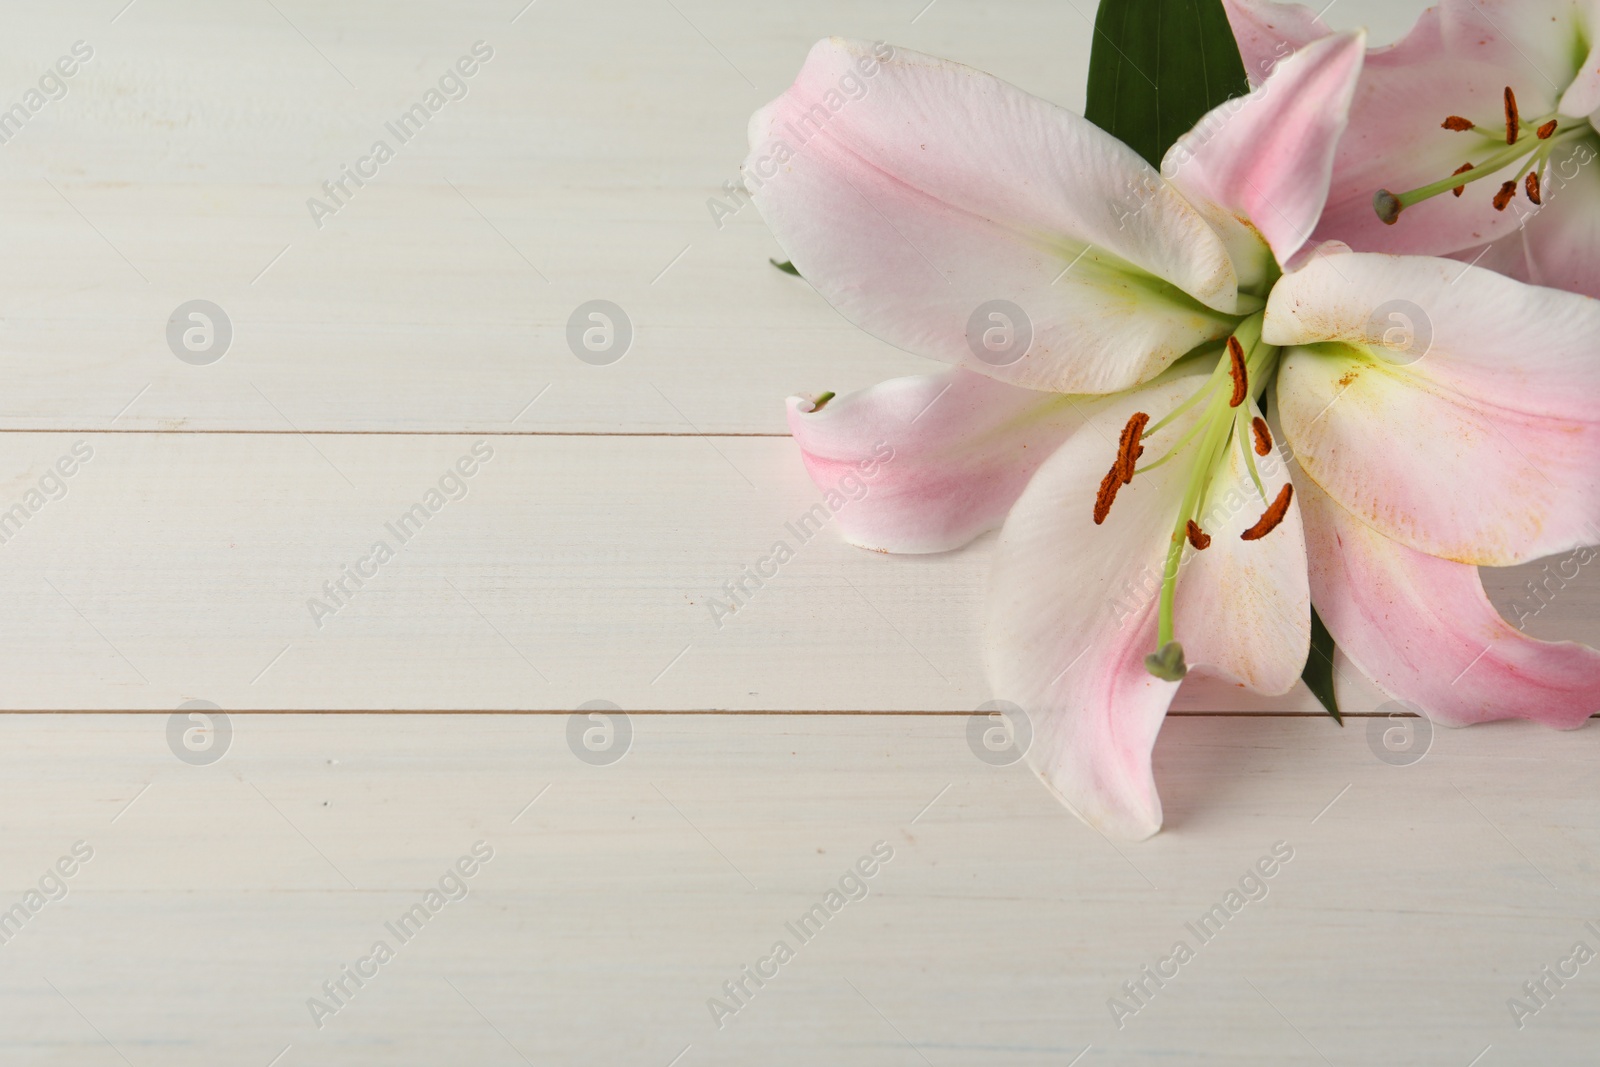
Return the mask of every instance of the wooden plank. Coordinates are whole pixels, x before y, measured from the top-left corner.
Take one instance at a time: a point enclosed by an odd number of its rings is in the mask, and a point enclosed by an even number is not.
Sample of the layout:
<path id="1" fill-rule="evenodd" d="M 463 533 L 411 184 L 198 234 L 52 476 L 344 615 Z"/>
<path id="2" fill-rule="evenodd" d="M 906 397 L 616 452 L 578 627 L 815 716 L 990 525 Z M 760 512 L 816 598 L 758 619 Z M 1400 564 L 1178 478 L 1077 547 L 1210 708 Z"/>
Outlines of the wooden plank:
<path id="1" fill-rule="evenodd" d="M 1168 830 L 1147 845 L 1112 845 L 1063 811 L 1020 766 L 988 767 L 969 749 L 969 712 L 986 699 L 977 622 L 992 538 L 943 557 L 891 558 L 847 548 L 827 527 L 719 626 L 707 605 L 818 499 L 783 431 L 782 397 L 931 369 L 843 324 L 805 285 L 765 265 L 777 248 L 751 208 L 715 225 L 705 204 L 737 171 L 748 114 L 788 83 L 811 41 L 837 31 L 953 56 L 1076 107 L 1088 50 L 1087 7 L 1039 3 L 763 6 L 724 0 L 594 5 L 492 0 L 214 6 L 197 0 L 81 1 L 16 11 L 0 44 L 0 85 L 20 93 L 77 39 L 97 55 L 0 155 L 0 318 L 0 514 L 21 501 L 31 514 L 0 541 L 0 710 L 157 711 L 153 714 L 0 714 L 0 1044 L 6 1063 L 357 1065 L 370 1063 L 1003 1064 L 1590 1063 L 1600 1003 L 1589 964 L 1518 1030 L 1506 1002 L 1583 940 L 1595 948 L 1598 734 L 1506 724 L 1434 735 L 1421 761 L 1397 767 L 1376 757 L 1377 695 L 1339 730 L 1302 691 L 1269 701 L 1192 679 L 1155 753 Z M 305 203 L 480 37 L 497 53 L 456 100 L 319 229 Z M 1485 576 L 1497 604 L 1539 636 L 1600 640 L 1600 582 L 1557 561 Z M 895 857 L 719 1029 L 708 1005 L 881 840 Z M 565 340 L 573 309 L 594 298 L 623 305 L 637 331 L 628 355 L 608 367 L 582 363 Z M 199 297 L 224 307 L 235 338 L 220 362 L 183 363 L 164 337 L 172 310 Z M 198 698 L 229 709 L 233 734 L 220 762 L 185 764 L 170 746 L 171 709 Z M 630 711 L 627 756 L 603 767 L 577 758 L 568 711 L 597 698 Z M 411 941 L 386 930 L 481 839 L 496 853 Z M 1205 945 L 1187 930 L 1281 840 L 1295 857 Z M 318 1029 L 306 1002 L 383 937 L 396 954 Z M 405 539 L 388 529 L 480 441 L 495 454 Z M 396 555 L 320 625 L 306 604 L 383 538 Z M 1197 956 L 1120 1021 L 1108 1004 L 1181 938 Z M 79 840 L 95 851 L 48 904 L 26 896 Z M 1347 0 L 1328 17 L 1398 29 L 1414 9 Z M 47 503 L 27 495 L 79 441 L 93 452 Z M 420 714 L 252 715 L 242 712 L 401 709 Z"/>
<path id="2" fill-rule="evenodd" d="M 794 525 L 819 499 L 788 440 L 763 438 L 512 437 L 248 434 L 54 434 L 12 433 L 0 478 L 0 512 L 22 501 L 61 457 L 92 449 L 92 457 L 0 547 L 0 590 L 10 607 L 0 621 L 0 672 L 9 680 L 0 699 L 10 709 L 169 709 L 192 698 L 234 709 L 570 709 L 589 699 L 609 699 L 628 709 L 967 711 L 994 697 L 983 680 L 978 629 L 991 536 L 958 553 L 896 558 L 849 548 L 827 525 L 802 542 Z M 1592 566 L 1577 570 L 1526 623 L 1532 633 L 1600 641 L 1599 585 Z M 1225 685 L 1186 685 L 1179 708 L 1317 710 L 1308 693 L 1266 700 Z M 1537 564 L 1491 577 L 1506 609 L 1542 571 Z M 795 556 L 758 587 L 746 575 L 782 539 Z M 438 514 L 399 525 L 413 505 L 432 503 Z M 729 595 L 729 583 L 742 582 L 744 606 L 729 615 Z M 472 478 L 447 478 L 459 461 L 474 470 Z M 356 586 L 346 567 L 377 573 Z M 371 551 L 380 541 L 394 554 L 386 563 Z M 324 586 L 344 582 L 338 599 Z"/>
<path id="3" fill-rule="evenodd" d="M 932 366 L 854 331 L 797 280 L 774 273 L 766 258 L 781 253 L 750 206 L 717 224 L 706 203 L 737 177 L 749 114 L 787 86 L 813 41 L 841 29 L 947 53 L 999 10 L 955 10 L 911 23 L 914 10 L 865 14 L 837 1 L 799 11 L 719 0 L 674 5 L 535 5 L 513 23 L 522 0 L 457 4 L 283 4 L 218 16 L 202 3 L 142 4 L 109 26 L 97 9 L 32 14 L 24 36 L 0 52 L 0 85 L 29 85 L 77 38 L 97 49 L 57 100 L 9 144 L 0 218 L 11 251 L 0 271 L 0 363 L 9 384 L 0 426 L 44 429 L 175 428 L 500 430 L 546 384 L 552 392 L 521 426 L 534 429 L 779 432 L 787 393 L 847 388 Z M 1088 51 L 1083 17 L 1066 6 L 1016 5 L 1040 35 L 963 50 L 967 58 L 1071 104 Z M 578 305 L 600 297 L 621 305 L 637 327 L 634 349 L 614 367 L 586 367 L 568 349 L 565 326 Z M 184 365 L 166 349 L 164 324 L 179 304 L 202 297 L 224 308 L 236 332 L 230 351 L 210 367 Z M 494 52 L 453 100 L 403 145 L 388 127 L 481 38 Z M 396 156 L 318 227 L 307 203 L 384 138 Z"/>
<path id="4" fill-rule="evenodd" d="M 1505 1001 L 1594 933 L 1600 814 L 1570 798 L 1591 794 L 1600 771 L 1600 730 L 1558 735 L 1518 723 L 1438 734 L 1425 759 L 1403 768 L 1378 761 L 1362 728 L 1280 718 L 1182 718 L 1168 722 L 1156 754 L 1170 828 L 1147 845 L 1114 847 L 1059 808 L 1020 767 L 990 768 L 967 750 L 964 718 L 635 716 L 631 751 L 610 767 L 583 765 L 568 751 L 562 717 L 237 716 L 230 752 L 210 767 L 184 766 L 166 748 L 166 716 L 0 718 L 0 856 L 9 904 L 78 839 L 96 854 L 3 948 L 7 1061 L 70 1065 L 119 1062 L 90 1024 L 135 1064 L 262 1063 L 348 1065 L 407 1062 L 666 1063 L 688 1047 L 679 1064 L 1066 1064 L 1092 1044 L 1082 1063 L 1298 1064 L 1396 1062 L 1491 1063 L 1584 1064 L 1600 1019 L 1600 989 L 1590 963 L 1518 1031 Z M 495 857 L 406 945 L 385 929 L 479 839 Z M 805 944 L 786 929 L 881 840 L 894 856 Z M 318 1030 L 305 1001 L 383 939 L 396 955 Z M 719 1030 L 706 1003 L 783 939 L 796 955 Z M 1205 943 L 1188 929 L 1280 842 L 1294 853 Z M 1195 955 L 1118 1028 L 1106 1003 L 1182 939 Z"/>

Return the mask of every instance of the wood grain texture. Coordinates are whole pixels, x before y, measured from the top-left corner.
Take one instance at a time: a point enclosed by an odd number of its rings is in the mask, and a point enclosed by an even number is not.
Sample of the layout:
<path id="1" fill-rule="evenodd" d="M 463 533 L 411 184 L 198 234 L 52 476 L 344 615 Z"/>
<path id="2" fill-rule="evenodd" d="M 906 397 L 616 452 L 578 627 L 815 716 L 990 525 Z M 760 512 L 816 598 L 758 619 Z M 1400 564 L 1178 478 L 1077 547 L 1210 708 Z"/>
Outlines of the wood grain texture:
<path id="1" fill-rule="evenodd" d="M 984 686 L 978 628 L 992 535 L 957 553 L 896 557 L 851 548 L 827 525 L 802 542 L 796 523 L 819 499 L 787 438 L 221 434 L 31 434 L 11 436 L 10 467 L 0 468 L 0 512 L 25 496 L 57 461 L 77 448 L 93 452 L 52 500 L 0 544 L 0 588 L 10 607 L 0 666 L 8 680 L 0 705 L 14 709 L 169 709 L 190 698 L 240 710 L 439 709 L 569 709 L 594 698 L 637 710 L 969 711 L 997 696 Z M 1600 641 L 1600 579 L 1583 568 L 1527 624 L 1531 633 Z M 1197 679 L 1182 692 L 1179 709 L 1316 711 L 1304 689 L 1273 699 Z M 1490 575 L 1500 601 L 1511 604 L 1542 563 Z M 795 556 L 757 588 L 746 576 L 780 539 Z M 726 583 L 743 582 L 743 607 L 727 615 L 730 605 Z M 440 509 L 420 524 L 411 509 L 432 502 Z M 381 565 L 370 550 L 380 541 L 394 554 Z M 452 475 L 463 458 L 476 471 L 469 479 Z M 377 572 L 356 586 L 348 568 Z"/>
<path id="2" fill-rule="evenodd" d="M 1184 685 L 1155 753 L 1168 829 L 1146 845 L 1113 845 L 1063 811 L 1020 766 L 989 767 L 970 748 L 971 712 L 987 699 L 977 629 L 992 538 L 943 556 L 895 558 L 848 548 L 826 526 L 734 614 L 716 620 L 708 605 L 819 499 L 783 428 L 786 393 L 850 389 L 931 366 L 849 328 L 801 282 L 766 266 L 778 249 L 750 207 L 716 225 L 705 203 L 735 176 L 750 112 L 783 89 L 813 40 L 834 32 L 954 56 L 1074 108 L 1081 105 L 1092 2 L 750 4 L 725 0 L 378 2 L 76 0 L 9 11 L 0 45 L 0 110 L 80 39 L 96 54 L 0 153 L 0 516 L 80 448 L 64 492 L 0 534 L 0 932 L 0 1061 L 29 1065 L 714 1064 L 1530 1064 L 1590 1064 L 1600 1019 L 1600 964 L 1589 964 L 1518 1030 L 1505 1002 L 1600 925 L 1600 733 L 1504 724 L 1428 736 L 1422 760 L 1398 767 L 1377 758 L 1389 721 L 1375 693 L 1338 729 L 1303 689 L 1273 700 L 1196 678 Z M 319 229 L 305 204 L 478 39 L 496 52 L 454 100 Z M 222 305 L 235 331 L 227 356 L 205 367 L 174 359 L 163 334 L 174 307 L 199 297 Z M 1590 567 L 1556 583 L 1528 632 L 1600 643 L 1600 583 Z M 568 317 L 591 298 L 620 303 L 636 333 L 620 363 L 590 367 L 567 347 Z M 219 763 L 182 763 L 167 738 L 174 707 L 197 699 L 225 708 L 234 733 Z M 572 708 L 602 698 L 625 709 L 633 736 L 620 763 L 589 766 L 571 748 Z M 385 931 L 481 839 L 495 853 L 407 944 Z M 785 931 L 879 841 L 895 854 L 813 939 Z M 1280 841 L 1295 855 L 1205 944 L 1186 931 Z M 382 938 L 396 954 L 319 1029 L 306 1003 Z M 707 1004 L 783 938 L 797 954 L 719 1029 Z M 1119 1027 L 1107 1003 L 1182 938 L 1197 955 Z M 1418 6 L 1346 0 L 1328 18 L 1395 36 Z M 330 615 L 308 608 L 381 540 L 395 553 Z M 1508 618 L 1548 576 L 1542 563 L 1484 576 Z M 79 840 L 94 851 L 49 903 L 40 881 Z M 442 505 L 406 537 L 390 528 L 433 489 Z M 491 449 L 459 492 L 441 480 L 477 447 Z M 32 889 L 42 903 L 17 930 L 5 917 Z"/>
<path id="3" fill-rule="evenodd" d="M 1599 824 L 1593 804 L 1572 804 L 1600 781 L 1600 730 L 1571 734 L 1553 751 L 1543 731 L 1513 724 L 1439 734 L 1422 761 L 1400 768 L 1376 760 L 1363 729 L 1310 720 L 1182 718 L 1169 722 L 1157 750 L 1169 828 L 1147 845 L 1115 847 L 1060 809 L 1020 767 L 990 768 L 972 757 L 963 718 L 634 716 L 632 750 L 611 767 L 584 766 L 567 750 L 562 717 L 235 716 L 232 750 L 212 767 L 184 767 L 166 749 L 164 716 L 2 718 L 5 891 L 13 898 L 78 839 L 96 849 L 69 887 L 3 947 L 8 1062 L 117 1063 L 84 1018 L 136 1064 L 262 1063 L 335 1064 L 466 1062 L 532 1062 L 665 1064 L 690 1045 L 682 1063 L 1000 1064 L 1080 1063 L 1462 1063 L 1492 1044 L 1490 1063 L 1585 1063 L 1600 1019 L 1600 979 L 1586 967 L 1518 1032 L 1504 1002 L 1597 923 Z M 384 929 L 479 839 L 494 847 L 463 900 L 444 906 L 408 945 Z M 786 929 L 881 840 L 895 851 L 868 884 L 804 945 Z M 319 1030 L 305 1001 L 381 939 L 396 955 Z M 1188 930 L 1281 840 L 1294 854 L 1206 944 Z M 796 955 L 719 1030 L 706 1002 L 783 939 Z M 1181 939 L 1196 955 L 1118 1029 L 1106 1002 Z"/>

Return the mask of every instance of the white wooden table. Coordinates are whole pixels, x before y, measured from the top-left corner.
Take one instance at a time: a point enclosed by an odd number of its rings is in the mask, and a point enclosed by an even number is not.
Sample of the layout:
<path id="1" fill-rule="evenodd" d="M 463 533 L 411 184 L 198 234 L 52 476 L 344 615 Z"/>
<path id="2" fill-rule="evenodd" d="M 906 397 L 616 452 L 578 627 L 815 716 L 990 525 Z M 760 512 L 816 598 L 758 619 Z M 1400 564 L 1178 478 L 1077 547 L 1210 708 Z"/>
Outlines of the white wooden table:
<path id="1" fill-rule="evenodd" d="M 1506 1003 L 1583 941 L 1600 950 L 1600 729 L 1559 734 L 1516 723 L 1436 734 L 1419 762 L 1384 763 L 1370 740 L 1376 699 L 1338 729 L 1303 690 L 1275 702 L 1186 685 L 1155 753 L 1168 828 L 1149 844 L 1112 844 L 1062 811 L 1021 766 L 988 766 L 968 747 L 969 714 L 986 699 L 975 628 L 990 545 L 927 558 L 884 558 L 818 536 L 738 614 L 716 625 L 706 603 L 817 498 L 783 429 L 786 393 L 851 388 L 926 366 L 857 332 L 765 259 L 779 251 L 751 207 L 715 225 L 706 202 L 736 177 L 748 114 L 787 85 L 811 41 L 836 32 L 946 54 L 1080 107 L 1090 0 L 780 5 L 723 0 L 369 2 L 73 0 L 8 6 L 0 36 L 0 109 L 20 100 L 81 40 L 93 52 L 0 147 L 0 510 L 27 503 L 0 550 L 0 894 L 0 1063 L 56 1065 L 853 1064 L 1593 1064 L 1600 1046 L 1600 962 L 1585 965 L 1518 1028 Z M 624 308 L 635 336 L 620 362 L 589 366 L 568 350 L 568 317 L 595 298 Z M 167 318 L 193 299 L 220 306 L 233 336 L 220 360 L 185 363 L 167 345 Z M 631 737 L 619 762 L 582 762 L 569 743 L 570 714 L 592 699 L 624 708 Z M 225 708 L 232 733 L 220 760 L 180 760 L 167 735 L 174 709 L 195 700 Z M 1600 579 L 1586 569 L 1528 628 L 1600 643 Z M 384 131 L 481 40 L 493 53 L 404 145 Z M 385 531 L 476 449 L 493 456 L 404 544 Z M 1189 929 L 1276 847 L 1293 857 L 1209 940 Z M 306 203 L 382 137 L 396 151 L 318 227 Z M 1345 0 L 1328 17 L 1393 38 L 1419 6 Z M 324 593 L 381 538 L 399 547 L 343 604 Z M 1506 611 L 1539 566 L 1490 579 Z M 1146 976 L 1182 939 L 1194 952 L 1160 987 Z M 419 902 L 430 917 L 420 930 L 390 928 Z M 792 926 L 820 902 L 821 930 Z"/>

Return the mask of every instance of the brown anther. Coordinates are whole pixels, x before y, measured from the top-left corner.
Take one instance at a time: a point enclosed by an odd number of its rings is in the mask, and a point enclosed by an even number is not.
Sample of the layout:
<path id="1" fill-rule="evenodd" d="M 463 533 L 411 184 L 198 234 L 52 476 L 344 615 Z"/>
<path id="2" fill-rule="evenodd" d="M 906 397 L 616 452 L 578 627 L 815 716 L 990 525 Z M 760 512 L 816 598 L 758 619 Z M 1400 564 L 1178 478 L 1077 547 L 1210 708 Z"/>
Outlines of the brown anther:
<path id="1" fill-rule="evenodd" d="M 1212 539 L 1210 535 L 1206 534 L 1194 520 L 1190 519 L 1187 523 L 1187 540 L 1195 550 L 1203 550 L 1209 547 Z"/>
<path id="2" fill-rule="evenodd" d="M 1254 448 L 1256 455 L 1265 457 L 1272 450 L 1272 438 L 1268 427 L 1263 418 L 1257 416 L 1252 419 L 1252 428 L 1254 436 Z"/>
<path id="3" fill-rule="evenodd" d="M 1459 175 L 1474 169 L 1473 164 L 1469 163 L 1464 164 L 1452 173 L 1454 175 Z M 1452 191 L 1454 196 L 1459 197 L 1464 193 L 1465 185 L 1455 187 Z"/>
<path id="4" fill-rule="evenodd" d="M 1230 336 L 1227 341 L 1230 358 L 1230 374 L 1233 385 L 1233 392 L 1229 402 L 1229 407 L 1238 407 L 1248 396 L 1248 377 L 1243 349 L 1236 337 Z"/>
<path id="5" fill-rule="evenodd" d="M 1149 415 L 1143 412 L 1135 412 L 1124 427 L 1119 442 L 1119 450 L 1117 463 L 1114 469 L 1119 470 L 1122 484 L 1131 484 L 1137 461 L 1145 450 L 1140 442 L 1145 427 L 1149 421 Z"/>
<path id="6" fill-rule="evenodd" d="M 1442 128 L 1456 132 L 1464 132 L 1473 129 L 1474 123 L 1469 119 L 1455 115 L 1450 115 L 1441 124 Z"/>
<path id="7" fill-rule="evenodd" d="M 1096 525 L 1102 524 L 1107 516 L 1121 486 L 1130 483 L 1134 475 L 1137 461 L 1145 450 L 1140 442 L 1145 427 L 1149 421 L 1149 414 L 1136 411 L 1129 419 L 1122 432 L 1118 447 L 1118 454 L 1112 466 L 1103 479 L 1098 490 L 1093 518 Z"/>
<path id="8" fill-rule="evenodd" d="M 1504 98 L 1506 129 L 1506 145 L 1514 145 L 1517 141 L 1520 130 L 1520 121 L 1515 97 L 1512 88 L 1507 86 L 1504 91 Z"/>
<path id="9" fill-rule="evenodd" d="M 1536 205 L 1542 205 L 1540 183 L 1537 171 L 1531 171 L 1526 175 L 1525 188 L 1528 199 Z"/>
<path id="10" fill-rule="evenodd" d="M 1104 477 L 1100 485 L 1095 505 L 1093 518 L 1096 525 L 1103 524 L 1120 488 L 1123 484 L 1120 459 Z"/>
<path id="11" fill-rule="evenodd" d="M 1516 183 L 1512 181 L 1505 181 L 1493 198 L 1493 205 L 1497 211 L 1504 211 L 1516 194 Z"/>
<path id="12" fill-rule="evenodd" d="M 1539 139 L 1547 139 L 1557 130 L 1557 120 L 1551 119 L 1537 128 L 1536 135 Z"/>
<path id="13" fill-rule="evenodd" d="M 1285 482 L 1274 501 L 1270 504 L 1257 523 L 1241 534 L 1241 539 L 1248 541 L 1259 540 L 1276 528 L 1284 519 L 1293 497 L 1293 485 Z"/>

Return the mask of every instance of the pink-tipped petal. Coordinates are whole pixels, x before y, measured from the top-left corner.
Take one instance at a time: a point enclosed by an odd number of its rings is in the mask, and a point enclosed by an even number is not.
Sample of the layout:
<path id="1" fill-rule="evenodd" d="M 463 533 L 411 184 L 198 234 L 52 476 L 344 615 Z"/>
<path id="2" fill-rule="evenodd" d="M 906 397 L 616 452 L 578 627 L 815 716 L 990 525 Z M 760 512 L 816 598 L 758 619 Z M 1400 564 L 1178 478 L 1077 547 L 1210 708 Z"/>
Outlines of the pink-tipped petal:
<path id="1" fill-rule="evenodd" d="M 861 391 L 833 398 L 818 412 L 807 399 L 788 398 L 788 422 L 813 481 L 836 503 L 839 528 L 848 542 L 869 549 L 901 553 L 938 552 L 956 548 L 1000 524 L 1036 469 L 1082 423 L 1081 406 L 1095 402 L 1016 387 L 956 368 L 938 374 L 893 379 Z"/>
<path id="2" fill-rule="evenodd" d="M 1251 86 L 1258 86 L 1269 76 L 1280 61 L 1311 42 L 1334 33 L 1311 8 L 1298 4 L 1275 2 L 1271 0 L 1224 0 L 1224 4 Z"/>
<path id="3" fill-rule="evenodd" d="M 1417 705 L 1433 720 L 1453 726 L 1510 718 L 1528 719 L 1563 729 L 1579 726 L 1600 709 L 1600 652 L 1577 643 L 1538 641 L 1523 634 L 1501 617 L 1486 596 L 1476 568 L 1432 557 L 1391 541 L 1342 509 L 1307 478 L 1297 478 L 1309 550 L 1312 598 L 1322 619 L 1349 660 L 1390 695 Z"/>
<path id="4" fill-rule="evenodd" d="M 1203 218 L 1128 147 L 1084 119 L 972 68 L 898 48 L 886 59 L 865 43 L 831 39 L 815 45 L 792 87 L 753 117 L 743 174 L 761 213 L 800 273 L 845 317 L 894 345 L 1017 385 L 1068 393 L 1106 393 L 1148 380 L 1201 342 L 1225 337 L 1237 299 L 1236 276 L 1226 250 Z"/>
<path id="5" fill-rule="evenodd" d="M 1136 410 L 1158 420 L 1193 393 L 1206 379 L 1190 375 L 1110 399 L 1038 471 L 1008 517 L 995 553 L 986 623 L 985 656 L 994 695 L 1022 706 L 1034 728 L 1029 765 L 1076 814 L 1109 835 L 1140 840 L 1159 830 L 1162 814 L 1150 763 L 1153 744 L 1178 684 L 1149 675 L 1143 658 L 1156 650 L 1158 600 L 1163 567 L 1193 453 L 1141 473 L 1122 487 L 1102 526 L 1092 522 L 1098 485 L 1116 457 L 1121 429 Z M 1175 634 L 1191 667 L 1209 668 L 1270 692 L 1288 688 L 1300 674 L 1308 636 L 1308 597 L 1297 512 L 1261 541 L 1240 541 L 1237 528 L 1253 523 L 1258 511 L 1236 465 L 1219 473 L 1214 499 L 1220 503 L 1210 547 L 1200 552 L 1187 548 L 1178 580 Z M 1198 411 L 1192 410 L 1148 440 L 1145 463 L 1191 428 Z"/>
<path id="6" fill-rule="evenodd" d="M 1279 417 L 1302 470 L 1338 502 L 1384 534 L 1422 552 L 1464 563 L 1507 565 L 1600 541 L 1600 362 L 1593 347 L 1600 330 L 1600 300 L 1526 284 L 1451 260 L 1353 253 L 1317 258 L 1282 279 L 1270 296 L 1263 333 L 1268 343 L 1289 346 L 1280 368 L 1277 391 Z"/>
<path id="7" fill-rule="evenodd" d="M 1230 448 L 1226 467 L 1216 472 L 1199 525 L 1213 539 L 1208 550 L 1187 553 L 1176 594 L 1174 631 L 1192 662 L 1265 695 L 1282 695 L 1295 686 L 1301 677 L 1310 642 L 1310 593 L 1306 571 L 1306 550 L 1298 500 L 1292 497 L 1282 523 L 1258 541 L 1244 542 L 1241 535 L 1255 524 L 1291 477 L 1278 450 L 1253 458 L 1265 493 L 1255 488 L 1237 443 Z M 1258 417 L 1263 413 L 1251 402 L 1250 415 Z"/>
<path id="8" fill-rule="evenodd" d="M 1265 239 L 1280 264 L 1286 264 L 1309 239 L 1326 202 L 1337 147 L 1364 58 L 1365 33 L 1353 32 L 1316 40 L 1278 63 L 1271 77 L 1246 96 L 1219 105 L 1174 144 L 1163 160 L 1162 172 L 1193 203 L 1215 207 L 1223 227 L 1242 220 Z"/>

